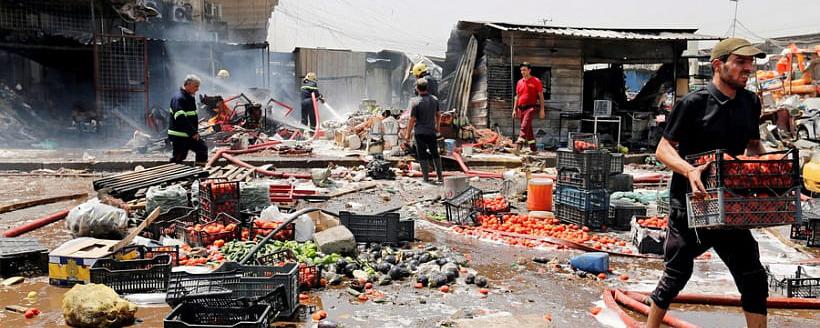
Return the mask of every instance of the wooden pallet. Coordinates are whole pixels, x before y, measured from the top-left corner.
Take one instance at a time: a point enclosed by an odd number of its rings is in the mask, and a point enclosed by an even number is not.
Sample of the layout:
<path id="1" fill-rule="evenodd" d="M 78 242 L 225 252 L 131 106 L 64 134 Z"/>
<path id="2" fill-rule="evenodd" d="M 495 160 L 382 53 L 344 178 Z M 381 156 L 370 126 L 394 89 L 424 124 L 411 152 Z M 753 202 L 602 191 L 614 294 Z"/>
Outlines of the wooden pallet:
<path id="1" fill-rule="evenodd" d="M 111 195 L 126 201 L 134 199 L 137 192 L 148 187 L 165 183 L 188 180 L 206 176 L 207 172 L 201 168 L 188 166 L 180 164 L 165 164 L 139 171 L 128 172 L 99 179 L 93 181 L 94 190 L 98 190 L 107 189 Z"/>
<path id="2" fill-rule="evenodd" d="M 211 167 L 206 169 L 209 178 L 220 178 L 227 179 L 230 181 L 241 181 L 248 182 L 255 178 L 255 173 L 253 169 L 246 168 L 233 165 L 227 165 L 225 166 L 219 166 Z"/>

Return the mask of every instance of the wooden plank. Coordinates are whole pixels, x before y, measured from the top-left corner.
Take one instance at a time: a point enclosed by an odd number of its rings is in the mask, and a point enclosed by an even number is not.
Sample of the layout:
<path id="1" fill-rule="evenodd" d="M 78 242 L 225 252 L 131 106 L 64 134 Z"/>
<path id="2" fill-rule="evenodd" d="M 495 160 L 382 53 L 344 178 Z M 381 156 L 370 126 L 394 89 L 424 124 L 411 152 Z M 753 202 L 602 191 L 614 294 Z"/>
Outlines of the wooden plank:
<path id="1" fill-rule="evenodd" d="M 59 202 L 70 200 L 78 199 L 88 197 L 87 193 L 77 193 L 73 194 L 51 197 L 19 202 L 16 203 L 0 206 L 0 214 L 17 210 L 36 206 Z"/>
<path id="2" fill-rule="evenodd" d="M 181 174 L 182 173 L 195 171 L 195 169 L 191 167 L 186 167 L 184 168 L 178 168 L 172 171 L 163 172 L 160 174 L 131 179 L 104 186 L 106 188 L 116 189 L 133 184 L 138 184 L 147 181 L 151 181 L 155 180 L 160 179 L 165 176 Z"/>
<path id="3" fill-rule="evenodd" d="M 138 172 L 136 171 L 122 173 L 103 178 L 95 180 L 93 184 L 103 183 L 124 177 L 128 177 L 134 175 L 142 174 L 150 171 L 159 170 L 166 168 L 172 167 L 178 164 L 168 163 L 170 164 L 165 164 L 150 168 Z"/>
<path id="4" fill-rule="evenodd" d="M 165 174 L 169 172 L 177 171 L 183 168 L 189 168 L 188 166 L 173 164 L 175 165 L 164 168 L 160 170 L 153 170 L 149 172 L 134 172 L 137 174 L 130 174 L 126 176 L 122 176 L 116 179 L 110 180 L 103 183 L 95 184 L 95 188 L 104 187 L 108 187 L 124 182 L 139 180 L 154 176 Z"/>
<path id="5" fill-rule="evenodd" d="M 133 239 L 143 230 L 155 220 L 159 215 L 161 209 L 158 207 L 153 210 L 143 222 L 139 225 L 124 238 L 112 246 L 108 251 L 115 252 L 130 244 Z"/>

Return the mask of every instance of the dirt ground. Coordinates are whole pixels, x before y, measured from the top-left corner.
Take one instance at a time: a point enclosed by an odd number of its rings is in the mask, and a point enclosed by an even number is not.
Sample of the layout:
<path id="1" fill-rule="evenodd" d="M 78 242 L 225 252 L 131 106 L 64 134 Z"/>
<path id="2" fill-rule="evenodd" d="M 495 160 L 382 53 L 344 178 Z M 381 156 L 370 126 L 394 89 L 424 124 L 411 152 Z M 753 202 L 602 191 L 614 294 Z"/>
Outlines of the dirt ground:
<path id="1" fill-rule="evenodd" d="M 474 239 L 426 222 L 417 222 L 416 229 L 417 244 L 447 246 L 471 258 L 471 268 L 490 280 L 490 295 L 482 298 L 475 286 L 469 286 L 460 281 L 446 294 L 433 289 L 415 289 L 410 281 L 375 287 L 387 295 L 385 303 L 358 302 L 342 288 L 331 288 L 311 293 L 310 303 L 327 311 L 330 319 L 350 327 L 619 327 L 620 323 L 610 319 L 607 311 L 595 318 L 589 314 L 589 308 L 601 305 L 601 296 L 604 286 L 632 290 L 651 290 L 659 277 L 662 264 L 660 260 L 613 257 L 610 262 L 615 274 L 627 274 L 631 279 L 626 283 L 614 277 L 601 281 L 591 277 L 581 278 L 567 270 L 556 271 L 530 260 L 535 256 L 557 258 L 563 263 L 581 252 L 554 248 L 536 249 L 509 246 Z M 35 319 L 24 319 L 22 315 L 0 310 L 0 327 L 65 327 L 60 310 L 63 295 L 68 289 L 49 286 L 45 277 L 39 277 L 11 287 L 0 287 L 0 306 L 15 304 L 38 307 L 44 313 Z M 363 213 L 375 212 L 418 199 L 419 195 L 434 195 L 440 187 L 401 180 L 367 192 L 348 195 L 322 203 L 304 204 L 336 211 L 344 209 L 352 202 L 364 203 Z M 81 191 L 91 192 L 91 178 L 6 177 L 0 177 L 0 205 L 18 201 Z M 737 294 L 725 267 L 714 255 L 711 260 L 699 260 L 696 264 L 696 274 L 684 292 L 702 292 L 714 294 Z M 675 306 L 672 312 L 681 318 L 705 327 L 744 327 L 743 315 L 738 308 L 703 306 Z M 787 266 L 793 260 L 809 256 L 784 245 L 779 239 L 767 232 L 757 231 L 755 236 L 760 240 L 762 259 L 767 264 Z M 770 327 L 820 327 L 820 311 L 770 310 Z M 0 214 L 0 231 L 80 203 L 73 201 Z M 37 238 L 50 250 L 71 238 L 61 221 L 23 236 Z M 137 314 L 139 321 L 136 327 L 161 327 L 163 318 L 171 309 L 165 305 L 141 307 Z M 290 323 L 279 323 L 280 326 L 308 327 L 312 325 L 308 318 Z M 31 303 L 24 298 L 31 291 L 38 292 L 38 298 Z M 391 187 L 394 191 L 387 201 L 381 197 Z M 481 181 L 482 188 L 492 189 L 492 182 Z M 544 315 L 551 315 L 552 321 L 545 320 Z M 643 316 L 632 314 L 636 319 L 643 320 Z"/>

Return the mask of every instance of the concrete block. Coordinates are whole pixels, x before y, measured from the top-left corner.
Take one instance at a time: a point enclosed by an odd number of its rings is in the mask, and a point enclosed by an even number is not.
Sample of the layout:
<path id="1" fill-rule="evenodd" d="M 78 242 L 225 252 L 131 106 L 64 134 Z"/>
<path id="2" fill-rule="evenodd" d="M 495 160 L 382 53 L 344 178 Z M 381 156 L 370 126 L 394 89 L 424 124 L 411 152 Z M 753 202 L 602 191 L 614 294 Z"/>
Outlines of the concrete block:
<path id="1" fill-rule="evenodd" d="M 314 234 L 314 241 L 320 251 L 326 254 L 336 253 L 345 254 L 353 254 L 356 250 L 356 241 L 351 231 L 342 225 L 339 225 Z"/>

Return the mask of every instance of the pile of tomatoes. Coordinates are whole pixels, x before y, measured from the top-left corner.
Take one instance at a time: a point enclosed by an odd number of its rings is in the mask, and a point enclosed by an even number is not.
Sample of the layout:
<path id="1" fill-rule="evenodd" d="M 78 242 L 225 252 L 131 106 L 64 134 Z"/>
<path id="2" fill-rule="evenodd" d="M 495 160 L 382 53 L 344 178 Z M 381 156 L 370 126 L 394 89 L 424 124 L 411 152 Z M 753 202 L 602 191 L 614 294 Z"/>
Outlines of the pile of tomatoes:
<path id="1" fill-rule="evenodd" d="M 239 226 L 235 223 L 229 223 L 226 221 L 215 221 L 210 223 L 190 225 L 185 228 L 186 232 L 186 240 L 190 243 L 196 246 L 207 246 L 211 245 L 218 240 L 229 241 L 237 239 Z"/>
<path id="2" fill-rule="evenodd" d="M 573 224 L 563 224 L 556 218 L 549 219 L 535 218 L 525 214 L 509 214 L 498 217 L 494 215 L 481 215 L 476 218 L 483 231 L 493 231 L 506 232 L 537 237 L 548 237 L 565 240 L 587 245 L 593 248 L 601 250 L 613 250 L 619 247 L 625 247 L 627 243 L 617 238 L 590 234 L 589 227 L 583 227 Z M 498 239 L 471 228 L 456 228 L 455 231 L 471 235 L 476 235 L 493 239 Z M 533 247 L 544 243 L 528 240 L 524 241 L 514 240 L 509 244 Z M 625 253 L 631 252 L 627 249 Z"/>
<path id="3" fill-rule="evenodd" d="M 637 218 L 637 224 L 642 227 L 650 228 L 663 229 L 668 229 L 668 218 L 658 217 L 646 217 L 644 218 Z"/>
<path id="4" fill-rule="evenodd" d="M 253 222 L 251 230 L 249 234 L 243 232 L 242 237 L 243 240 L 247 240 L 251 238 L 262 237 L 266 236 L 278 227 L 282 223 L 269 220 L 255 219 Z M 283 228 L 272 237 L 276 240 L 280 240 L 284 241 L 293 240 L 294 234 L 293 226 L 292 224 L 287 227 Z"/>
<path id="5" fill-rule="evenodd" d="M 782 154 L 772 154 L 757 156 L 740 155 L 735 158 L 725 152 L 722 156 L 723 163 L 720 164 L 722 185 L 715 181 L 715 166 L 711 167 L 708 172 L 710 176 L 707 181 L 708 187 L 747 188 L 789 188 L 799 185 L 793 178 L 794 168 L 793 163 Z M 702 165 L 715 161 L 716 154 L 709 154 L 698 157 L 695 161 L 695 165 Z"/>
<path id="6" fill-rule="evenodd" d="M 507 211 L 509 210 L 510 205 L 507 201 L 503 196 L 498 196 L 491 198 L 484 198 L 478 201 L 479 202 L 478 206 L 486 211 L 495 213 Z"/>
<path id="7" fill-rule="evenodd" d="M 747 195 L 734 194 L 724 190 L 723 197 L 723 206 L 722 210 L 725 220 L 724 224 L 732 226 L 761 226 L 793 223 L 796 217 L 797 203 L 794 196 L 786 196 L 780 197 L 764 193 L 755 193 Z M 717 191 L 712 191 L 706 199 L 690 199 L 693 210 L 696 215 L 719 215 L 714 206 L 709 205 L 713 202 L 717 202 Z"/>
<path id="8" fill-rule="evenodd" d="M 221 253 L 220 248 L 225 244 L 224 240 L 216 240 L 212 246 L 208 247 L 208 251 L 207 256 L 194 256 L 182 255 L 180 256 L 179 265 L 186 266 L 199 266 L 204 265 L 217 266 L 225 261 L 225 256 Z"/>
<path id="9" fill-rule="evenodd" d="M 595 150 L 597 149 L 597 145 L 593 143 L 588 142 L 579 140 L 575 140 L 573 143 L 573 150 L 577 152 L 581 152 L 587 150 Z"/>

